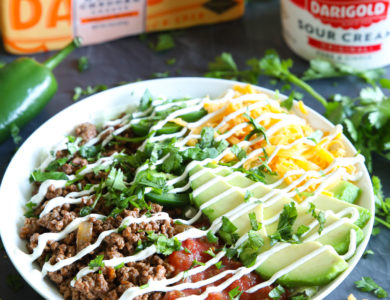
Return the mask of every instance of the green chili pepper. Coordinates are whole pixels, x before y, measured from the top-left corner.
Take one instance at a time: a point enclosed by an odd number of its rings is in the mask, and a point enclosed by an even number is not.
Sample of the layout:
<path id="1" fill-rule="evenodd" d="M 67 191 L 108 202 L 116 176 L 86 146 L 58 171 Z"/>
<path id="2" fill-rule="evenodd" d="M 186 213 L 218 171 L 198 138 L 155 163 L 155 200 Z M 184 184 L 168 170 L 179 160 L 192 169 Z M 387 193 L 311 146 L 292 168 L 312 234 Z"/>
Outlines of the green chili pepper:
<path id="1" fill-rule="evenodd" d="M 152 192 L 148 192 L 150 193 L 145 194 L 145 198 L 150 201 L 166 206 L 172 207 L 176 207 L 188 205 L 190 203 L 190 199 L 188 194 L 180 194 L 166 193 L 160 194 Z"/>
<path id="2" fill-rule="evenodd" d="M 13 126 L 22 127 L 25 125 L 39 113 L 53 97 L 57 90 L 58 84 L 52 72 L 52 70 L 70 54 L 74 49 L 80 45 L 80 39 L 76 38 L 72 43 L 42 64 L 31 58 L 24 57 L 17 59 L 1 68 L 0 69 L 0 143 L 8 137 Z"/>
<path id="3" fill-rule="evenodd" d="M 146 120 L 145 122 L 140 122 L 132 125 L 132 129 L 135 135 L 138 136 L 146 136 L 154 123 Z M 183 127 L 175 123 L 170 122 L 166 123 L 163 127 L 156 131 L 156 135 L 167 134 L 178 132 L 178 131 Z M 180 118 L 187 122 L 194 122 L 198 120 L 207 114 L 207 113 L 204 109 L 197 111 L 185 114 L 185 115 L 180 116 Z"/>

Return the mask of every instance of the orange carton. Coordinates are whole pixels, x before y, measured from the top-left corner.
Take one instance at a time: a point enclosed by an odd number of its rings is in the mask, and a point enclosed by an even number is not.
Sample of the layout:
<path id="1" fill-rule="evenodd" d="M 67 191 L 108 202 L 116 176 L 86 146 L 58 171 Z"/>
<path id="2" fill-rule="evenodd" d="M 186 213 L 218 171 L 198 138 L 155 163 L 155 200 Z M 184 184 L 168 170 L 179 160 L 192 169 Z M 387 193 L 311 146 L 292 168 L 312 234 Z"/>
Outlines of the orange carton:
<path id="1" fill-rule="evenodd" d="M 81 36 L 84 45 L 100 43 L 130 35 L 134 35 L 146 32 L 166 30 L 227 21 L 240 17 L 244 12 L 244 0 L 72 0 L 0 0 L 1 23 L 3 39 L 6 50 L 12 53 L 21 54 L 52 50 L 62 48 L 75 36 Z"/>

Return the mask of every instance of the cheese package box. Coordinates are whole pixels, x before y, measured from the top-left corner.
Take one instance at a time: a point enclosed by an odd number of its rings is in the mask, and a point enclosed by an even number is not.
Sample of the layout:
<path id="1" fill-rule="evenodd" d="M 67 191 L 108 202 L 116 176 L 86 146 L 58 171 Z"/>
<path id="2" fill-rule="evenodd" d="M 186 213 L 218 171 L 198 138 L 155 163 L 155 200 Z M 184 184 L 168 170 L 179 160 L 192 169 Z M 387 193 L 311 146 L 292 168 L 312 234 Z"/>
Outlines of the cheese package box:
<path id="1" fill-rule="evenodd" d="M 105 42 L 123 37 L 147 32 L 168 30 L 206 24 L 211 24 L 235 19 L 240 17 L 244 14 L 245 0 L 111 0 L 0 0 L 0 6 L 2 36 L 6 51 L 17 54 L 21 54 L 48 51 L 64 47 L 75 35 L 83 38 L 83 45 L 87 45 Z"/>

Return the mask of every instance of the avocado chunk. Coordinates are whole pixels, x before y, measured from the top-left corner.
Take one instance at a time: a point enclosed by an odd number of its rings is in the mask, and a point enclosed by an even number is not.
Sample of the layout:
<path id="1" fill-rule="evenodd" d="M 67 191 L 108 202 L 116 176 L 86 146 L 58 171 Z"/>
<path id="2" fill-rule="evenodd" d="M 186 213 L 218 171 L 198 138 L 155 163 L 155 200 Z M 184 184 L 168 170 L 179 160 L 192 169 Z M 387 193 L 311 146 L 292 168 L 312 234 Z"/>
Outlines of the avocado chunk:
<path id="1" fill-rule="evenodd" d="M 359 187 L 352 183 L 347 181 L 341 181 L 331 187 L 328 191 L 333 193 L 333 197 L 340 200 L 347 202 L 352 204 L 356 202 L 359 197 L 361 193 L 361 189 Z"/>
<path id="2" fill-rule="evenodd" d="M 199 164 L 192 168 L 189 172 L 192 190 L 198 189 L 197 188 L 206 183 L 210 180 L 217 176 L 226 176 L 231 174 L 233 172 L 229 169 L 224 167 L 220 168 L 219 167 L 217 172 L 212 172 L 212 169 L 214 169 L 218 166 L 212 164 L 208 164 L 207 167 L 206 167 Z M 201 172 L 202 170 L 202 173 L 197 174 L 195 173 Z"/>
<path id="3" fill-rule="evenodd" d="M 356 247 L 360 244 L 364 237 L 363 231 L 357 226 L 351 223 L 347 220 L 339 225 L 335 224 L 337 226 L 331 226 L 342 219 L 329 210 L 326 214 L 326 218 L 323 231 L 319 235 L 318 232 L 320 226 L 316 220 L 311 213 L 308 213 L 308 208 L 297 205 L 296 207 L 298 216 L 292 227 L 292 232 L 295 233 L 300 226 L 303 225 L 310 227 L 311 229 L 302 235 L 301 240 L 314 240 L 319 242 L 323 245 L 329 245 L 333 247 L 339 255 L 345 254 L 348 251 L 350 242 L 350 230 L 356 230 Z M 276 232 L 278 224 L 277 219 L 272 224 L 267 224 L 266 228 L 267 234 L 271 235 Z M 282 203 L 289 203 L 284 200 L 278 204 L 280 211 L 283 209 Z M 264 207 L 264 218 L 266 219 L 267 208 Z M 316 210 L 317 214 L 320 211 Z"/>
<path id="4" fill-rule="evenodd" d="M 289 271 L 278 279 L 277 282 L 288 287 L 313 286 L 322 285 L 328 283 L 349 267 L 348 263 L 343 259 L 331 248 L 326 248 L 318 254 Z M 272 277 L 276 273 L 298 261 L 300 259 L 323 247 L 319 242 L 313 242 L 306 242 L 299 244 L 291 244 L 281 250 L 271 254 L 256 270 L 263 278 L 268 279 Z"/>
<path id="5" fill-rule="evenodd" d="M 342 211 L 349 208 L 354 208 L 358 210 L 359 216 L 357 220 L 356 220 L 354 224 L 361 228 L 363 228 L 371 217 L 371 213 L 366 208 L 343 201 L 340 200 L 333 197 L 326 196 L 321 194 L 319 195 L 311 201 L 316 207 L 317 209 L 324 210 L 330 210 L 337 214 Z M 348 214 L 345 216 L 349 216 L 352 214 Z"/>

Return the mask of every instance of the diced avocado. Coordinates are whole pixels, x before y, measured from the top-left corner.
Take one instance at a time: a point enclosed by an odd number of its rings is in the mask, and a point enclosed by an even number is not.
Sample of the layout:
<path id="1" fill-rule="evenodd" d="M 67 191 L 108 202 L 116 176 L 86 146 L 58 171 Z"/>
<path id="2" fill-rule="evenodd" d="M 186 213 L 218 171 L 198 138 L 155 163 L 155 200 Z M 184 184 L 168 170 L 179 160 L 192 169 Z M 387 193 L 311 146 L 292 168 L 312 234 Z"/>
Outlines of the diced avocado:
<path id="1" fill-rule="evenodd" d="M 219 166 L 217 166 L 212 164 L 208 164 L 207 167 L 201 166 L 202 165 L 197 165 L 193 168 L 190 170 L 189 175 L 192 176 L 197 173 L 203 170 L 202 174 L 198 176 L 193 176 L 196 178 L 191 179 L 191 186 L 193 190 L 206 183 L 210 180 L 217 176 L 227 176 L 231 174 L 232 172 L 231 170 L 225 167 L 220 167 L 220 169 L 216 172 L 211 170 L 214 169 Z"/>
<path id="2" fill-rule="evenodd" d="M 359 227 L 354 224 L 347 222 L 343 222 L 339 225 L 335 226 L 331 226 L 337 222 L 341 219 L 333 213 L 328 213 L 326 217 L 326 221 L 323 230 L 320 235 L 318 231 L 320 226 L 319 224 L 318 224 L 304 236 L 303 240 L 314 240 L 324 245 L 330 245 L 335 249 L 337 253 L 341 255 L 345 254 L 348 250 L 350 245 L 350 234 L 351 230 L 356 230 L 356 247 L 360 244 L 364 238 L 364 233 Z M 294 227 L 299 226 L 299 215 L 297 221 L 298 224 L 294 224 Z M 314 217 L 312 220 L 314 221 Z"/>
<path id="3" fill-rule="evenodd" d="M 263 207 L 263 219 L 266 221 L 274 217 L 276 216 L 274 215 L 281 213 L 284 207 L 284 205 L 294 201 L 286 197 L 281 197 L 281 198 L 276 201 L 274 201 L 270 206 L 267 202 Z M 277 221 L 268 225 L 271 225 L 276 223 L 276 228 L 278 223 Z"/>
<path id="4" fill-rule="evenodd" d="M 343 259 L 332 249 L 326 249 L 290 271 L 282 276 L 277 281 L 279 283 L 288 287 L 309 286 L 315 286 L 327 284 L 336 277 L 348 267 L 348 263 Z M 256 270 L 263 278 L 268 279 L 277 272 L 281 270 L 322 247 L 321 243 L 315 242 L 306 242 L 299 244 L 292 244 L 283 249 L 272 254 Z"/>
<path id="5" fill-rule="evenodd" d="M 338 199 L 352 204 L 356 202 L 356 201 L 359 197 L 361 192 L 361 190 L 359 187 L 352 183 L 347 181 L 341 181 L 331 187 L 328 191 L 333 193 L 333 197 Z"/>
<path id="6" fill-rule="evenodd" d="M 357 208 L 359 215 L 358 220 L 353 223 L 361 228 L 363 228 L 371 217 L 371 213 L 367 209 L 335 198 L 323 195 L 319 195 L 311 201 L 316 207 L 317 209 L 324 210 L 330 210 L 337 214 L 345 209 L 350 208 Z M 351 216 L 348 213 L 347 216 Z"/>
<path id="7" fill-rule="evenodd" d="M 195 203 L 197 207 L 201 207 L 201 205 L 205 203 L 218 196 L 221 198 L 215 202 L 202 210 L 205 215 L 212 221 L 213 221 L 218 217 L 232 210 L 242 203 L 244 202 L 245 195 L 241 191 L 237 190 L 231 190 L 232 187 L 221 179 L 217 177 L 217 180 L 212 184 L 212 188 L 208 188 L 198 194 L 194 198 Z"/>

